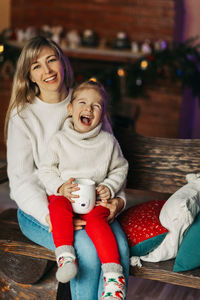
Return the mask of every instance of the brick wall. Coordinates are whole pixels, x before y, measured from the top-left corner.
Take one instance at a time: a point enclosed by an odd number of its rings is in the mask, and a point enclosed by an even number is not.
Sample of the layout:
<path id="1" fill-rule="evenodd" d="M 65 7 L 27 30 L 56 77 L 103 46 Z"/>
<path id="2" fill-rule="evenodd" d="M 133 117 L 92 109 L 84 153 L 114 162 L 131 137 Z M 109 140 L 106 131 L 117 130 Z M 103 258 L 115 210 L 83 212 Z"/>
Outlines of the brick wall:
<path id="1" fill-rule="evenodd" d="M 118 31 L 126 31 L 131 40 L 143 41 L 148 38 L 152 41 L 162 39 L 170 42 L 173 40 L 175 23 L 175 0 L 74 0 L 62 0 L 58 1 L 54 0 L 11 0 L 11 23 L 14 28 L 25 28 L 33 25 L 38 28 L 45 24 L 52 25 L 62 25 L 66 31 L 76 29 L 82 32 L 86 29 L 92 29 L 98 34 L 100 38 L 105 38 L 108 42 L 112 42 Z M 166 137 L 177 137 L 179 133 L 180 109 L 182 98 L 180 89 L 171 84 L 161 83 L 149 91 L 149 99 L 125 99 L 123 103 L 123 111 L 127 105 L 129 113 L 132 111 L 134 116 L 135 107 L 139 106 L 140 113 L 135 126 L 137 132 L 144 135 Z"/>
<path id="2" fill-rule="evenodd" d="M 11 25 L 14 27 L 24 28 L 28 26 L 33 25 L 40 28 L 43 24 L 56 25 L 61 25 L 67 30 L 76 29 L 81 32 L 85 29 L 94 29 L 100 37 L 112 41 L 118 31 L 126 31 L 131 40 L 142 41 L 147 38 L 151 40 L 162 39 L 169 41 L 173 40 L 173 34 L 175 14 L 174 0 L 83 0 L 47 0 L 11 0 Z"/>

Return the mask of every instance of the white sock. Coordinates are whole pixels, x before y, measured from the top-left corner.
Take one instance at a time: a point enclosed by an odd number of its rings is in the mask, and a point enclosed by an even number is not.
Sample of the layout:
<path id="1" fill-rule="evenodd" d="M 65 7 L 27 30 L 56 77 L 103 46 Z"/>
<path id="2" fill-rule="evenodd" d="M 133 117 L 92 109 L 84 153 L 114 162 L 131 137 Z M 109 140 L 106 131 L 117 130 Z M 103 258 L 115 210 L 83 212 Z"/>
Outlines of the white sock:
<path id="1" fill-rule="evenodd" d="M 58 267 L 58 269 L 56 273 L 56 277 L 59 282 L 65 283 L 69 281 L 77 275 L 78 270 L 75 253 L 74 249 L 72 246 L 68 246 L 64 245 L 64 246 L 57 247 L 55 252 L 56 254 L 57 261 Z"/>

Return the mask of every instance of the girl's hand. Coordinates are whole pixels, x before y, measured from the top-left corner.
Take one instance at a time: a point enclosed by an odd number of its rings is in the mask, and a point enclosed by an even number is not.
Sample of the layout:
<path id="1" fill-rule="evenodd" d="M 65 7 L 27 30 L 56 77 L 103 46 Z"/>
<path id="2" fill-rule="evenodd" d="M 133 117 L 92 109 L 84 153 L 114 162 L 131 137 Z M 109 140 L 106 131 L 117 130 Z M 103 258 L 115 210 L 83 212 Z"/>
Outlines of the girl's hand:
<path id="1" fill-rule="evenodd" d="M 75 195 L 72 193 L 81 189 L 79 188 L 77 183 L 73 183 L 73 181 L 76 179 L 74 178 L 70 178 L 70 179 L 58 188 L 58 193 L 63 196 L 64 196 L 72 203 L 76 202 L 70 198 L 79 198 L 79 195 Z"/>
<path id="2" fill-rule="evenodd" d="M 108 208 L 110 211 L 110 216 L 109 214 L 108 218 L 109 223 L 112 223 L 114 220 L 116 215 L 121 211 L 124 206 L 124 202 L 122 198 L 113 198 L 108 201 L 109 202 L 105 202 L 99 201 L 97 202 L 98 204 Z"/>
<path id="3" fill-rule="evenodd" d="M 97 194 L 102 202 L 107 202 L 107 200 L 109 200 L 111 196 L 111 194 L 110 190 L 107 186 L 103 185 L 99 185 L 96 189 L 97 190 Z"/>
<path id="4" fill-rule="evenodd" d="M 45 218 L 47 223 L 49 227 L 49 233 L 53 232 L 52 231 L 52 226 L 50 218 L 50 217 L 49 213 L 48 216 L 47 214 Z"/>

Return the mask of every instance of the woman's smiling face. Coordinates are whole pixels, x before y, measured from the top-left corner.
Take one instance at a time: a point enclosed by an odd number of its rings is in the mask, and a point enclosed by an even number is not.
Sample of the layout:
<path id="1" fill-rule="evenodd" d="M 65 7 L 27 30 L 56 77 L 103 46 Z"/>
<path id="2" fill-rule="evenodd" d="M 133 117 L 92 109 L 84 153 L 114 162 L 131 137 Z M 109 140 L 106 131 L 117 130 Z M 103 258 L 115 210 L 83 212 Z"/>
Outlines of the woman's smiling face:
<path id="1" fill-rule="evenodd" d="M 72 116 L 72 120 L 74 125 L 74 129 L 79 132 L 87 132 L 93 129 L 98 125 L 102 118 L 103 110 L 103 100 L 101 95 L 94 89 L 84 89 L 80 91 L 79 91 L 72 102 L 68 104 L 68 110 L 69 112 Z"/>
<path id="2" fill-rule="evenodd" d="M 37 84 L 39 88 L 40 92 L 40 96 L 42 100 L 43 100 L 51 94 L 49 93 L 61 93 L 62 89 L 63 89 L 65 88 L 64 83 L 64 70 L 62 62 L 60 60 L 54 51 L 54 50 L 48 47 L 44 46 L 41 50 L 36 60 L 32 63 L 30 71 L 30 77 L 31 81 Z"/>

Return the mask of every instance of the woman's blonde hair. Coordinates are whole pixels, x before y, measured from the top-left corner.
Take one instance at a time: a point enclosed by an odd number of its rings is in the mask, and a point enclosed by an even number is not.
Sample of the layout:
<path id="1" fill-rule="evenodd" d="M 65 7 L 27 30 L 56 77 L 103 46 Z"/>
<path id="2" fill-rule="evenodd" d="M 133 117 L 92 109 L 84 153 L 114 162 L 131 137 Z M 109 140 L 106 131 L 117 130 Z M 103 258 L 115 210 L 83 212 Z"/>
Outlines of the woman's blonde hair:
<path id="1" fill-rule="evenodd" d="M 17 63 L 16 70 L 13 81 L 11 96 L 10 101 L 6 115 L 5 122 L 4 130 L 5 140 L 7 136 L 8 123 L 11 112 L 16 107 L 19 114 L 23 109 L 26 103 L 33 103 L 34 98 L 40 93 L 38 86 L 30 80 L 30 69 L 33 62 L 38 56 L 40 52 L 42 47 L 48 47 L 54 50 L 55 54 L 58 56 L 62 63 L 65 71 L 64 80 L 67 88 L 72 87 L 73 81 L 73 73 L 68 59 L 59 46 L 55 42 L 48 38 L 41 36 L 37 36 L 28 41 L 22 50 Z"/>

